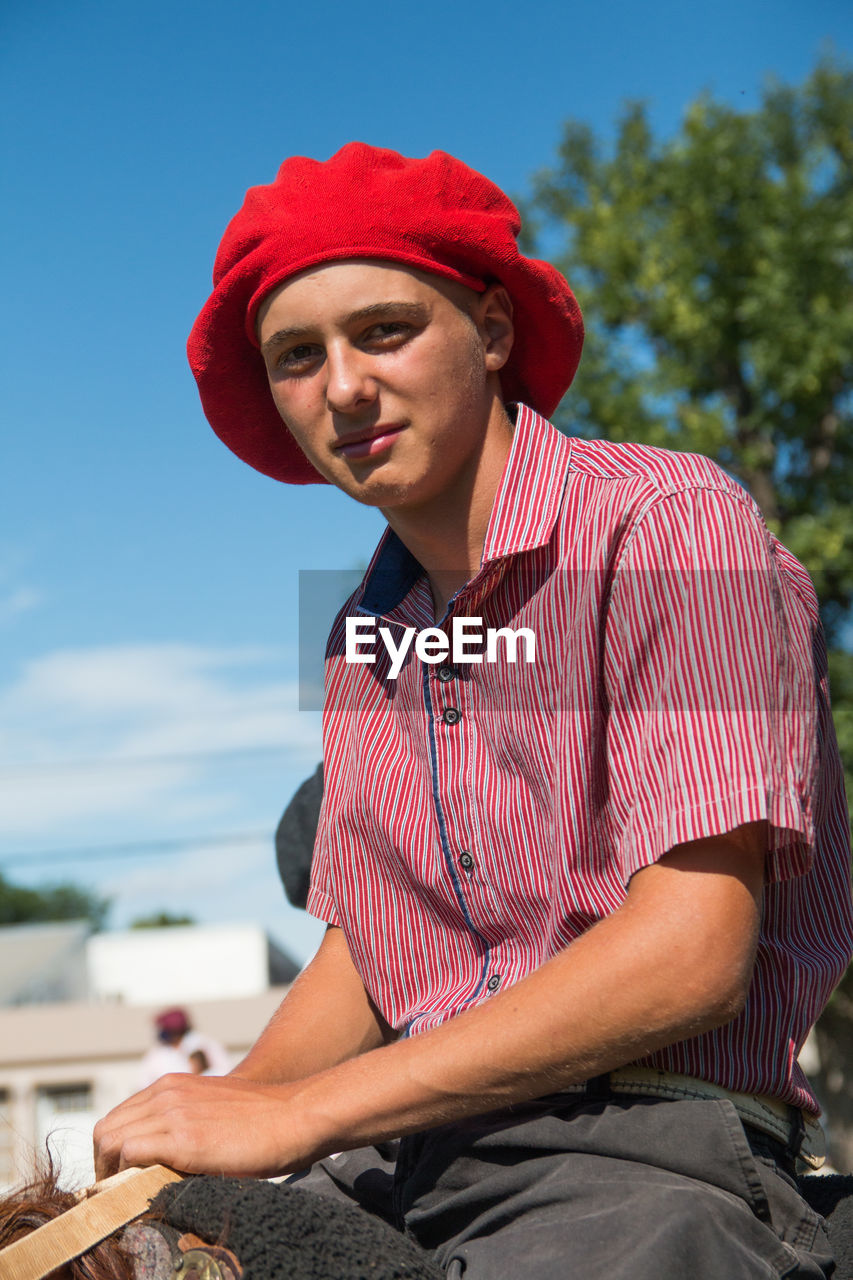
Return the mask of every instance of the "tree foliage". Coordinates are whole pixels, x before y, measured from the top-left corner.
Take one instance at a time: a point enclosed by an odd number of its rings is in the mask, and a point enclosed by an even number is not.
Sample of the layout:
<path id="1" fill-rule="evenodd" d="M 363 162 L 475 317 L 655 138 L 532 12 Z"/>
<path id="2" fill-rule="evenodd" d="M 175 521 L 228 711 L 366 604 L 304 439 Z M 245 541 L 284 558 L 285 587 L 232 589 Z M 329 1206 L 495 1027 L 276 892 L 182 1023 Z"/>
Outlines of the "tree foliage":
<path id="1" fill-rule="evenodd" d="M 572 431 L 708 454 L 744 483 L 760 504 L 771 527 L 814 575 L 829 637 L 837 637 L 853 598 L 853 523 L 850 519 L 853 395 L 853 71 L 825 58 L 800 88 L 769 82 L 757 111 L 742 112 L 703 96 L 689 108 L 678 136 L 662 141 L 654 137 L 643 105 L 630 105 L 621 120 L 613 147 L 605 147 L 584 124 L 566 125 L 556 166 L 536 178 L 533 207 L 565 245 L 556 260 L 576 289 L 587 320 L 588 340 L 579 374 L 562 410 L 561 425 Z"/>
<path id="2" fill-rule="evenodd" d="M 150 914 L 138 917 L 132 920 L 129 927 L 134 930 L 154 928 L 175 927 L 193 925 L 197 922 L 191 915 L 174 913 L 164 909 Z"/>
<path id="3" fill-rule="evenodd" d="M 612 147 L 606 147 L 583 124 L 567 123 L 555 168 L 537 176 L 532 211 L 564 247 L 554 258 L 574 286 L 587 322 L 587 341 L 578 376 L 556 419 L 570 433 L 631 440 L 710 455 L 746 486 L 759 503 L 772 530 L 806 564 L 815 582 L 830 643 L 830 671 L 837 735 L 853 800 L 853 655 L 849 641 L 853 600 L 853 523 L 851 519 L 853 440 L 853 70 L 826 57 L 799 89 L 769 81 L 757 110 L 745 113 L 703 96 L 689 108 L 678 136 L 662 141 L 654 137 L 642 104 L 626 108 Z M 853 972 L 851 967 L 816 1028 L 823 1066 L 814 1079 L 828 1112 L 831 1150 L 838 1168 L 853 1168 L 853 1036 Z"/>
<path id="4" fill-rule="evenodd" d="M 12 884 L 0 872 L 0 925 L 86 919 L 95 930 L 103 926 L 110 905 L 108 901 L 81 887 L 66 883 L 34 888 Z"/>

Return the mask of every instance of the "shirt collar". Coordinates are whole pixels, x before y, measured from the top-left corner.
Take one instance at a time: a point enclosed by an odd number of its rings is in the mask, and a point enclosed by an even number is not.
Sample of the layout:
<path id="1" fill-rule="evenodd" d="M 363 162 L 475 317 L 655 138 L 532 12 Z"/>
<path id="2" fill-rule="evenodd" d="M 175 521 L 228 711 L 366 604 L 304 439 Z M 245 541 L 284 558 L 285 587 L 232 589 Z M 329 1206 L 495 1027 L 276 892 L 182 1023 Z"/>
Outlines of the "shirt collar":
<path id="1" fill-rule="evenodd" d="M 544 545 L 551 536 L 560 506 L 571 460 L 572 442 L 526 405 L 508 406 L 510 414 L 515 407 L 515 424 L 511 446 L 497 490 L 484 542 L 481 572 L 496 561 Z M 387 529 L 365 574 L 359 612 L 390 618 L 424 575 L 424 569 L 391 529 Z M 419 602 L 418 613 L 422 611 L 423 602 Z"/>
<path id="2" fill-rule="evenodd" d="M 572 453 L 572 442 L 526 405 L 518 404 L 512 444 L 497 491 L 484 543 L 482 562 L 484 567 L 493 560 L 531 550 L 548 543 L 561 505 Z"/>

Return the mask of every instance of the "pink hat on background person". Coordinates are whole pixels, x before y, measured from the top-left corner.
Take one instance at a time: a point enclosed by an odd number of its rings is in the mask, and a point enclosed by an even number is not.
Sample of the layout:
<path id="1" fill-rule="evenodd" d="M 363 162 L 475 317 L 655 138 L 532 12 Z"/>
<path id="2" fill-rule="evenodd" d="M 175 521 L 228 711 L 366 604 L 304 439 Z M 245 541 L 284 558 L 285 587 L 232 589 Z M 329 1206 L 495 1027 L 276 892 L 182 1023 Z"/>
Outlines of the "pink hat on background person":
<path id="1" fill-rule="evenodd" d="M 289 483 L 325 483 L 299 449 L 275 409 L 255 331 L 256 316 L 262 300 L 285 280 L 312 266 L 341 259 L 377 259 L 427 271 L 482 292 L 492 281 L 504 284 L 514 305 L 515 343 L 500 377 L 505 401 L 521 400 L 545 416 L 551 415 L 571 383 L 580 358 L 584 332 L 580 309 L 564 277 L 551 264 L 521 255 L 516 244 L 521 222 L 516 207 L 496 185 L 449 154 L 437 150 L 424 159 L 408 159 L 393 151 L 351 142 L 324 163 L 298 156 L 284 161 L 273 184 L 251 188 L 221 241 L 214 268 L 214 289 L 189 334 L 188 353 L 206 417 L 216 433 L 234 453 L 262 473 Z"/>
<path id="2" fill-rule="evenodd" d="M 191 1023 L 185 1010 L 180 1007 L 171 1007 L 157 1014 L 153 1022 L 159 1033 L 174 1034 L 183 1034 L 191 1029 Z"/>

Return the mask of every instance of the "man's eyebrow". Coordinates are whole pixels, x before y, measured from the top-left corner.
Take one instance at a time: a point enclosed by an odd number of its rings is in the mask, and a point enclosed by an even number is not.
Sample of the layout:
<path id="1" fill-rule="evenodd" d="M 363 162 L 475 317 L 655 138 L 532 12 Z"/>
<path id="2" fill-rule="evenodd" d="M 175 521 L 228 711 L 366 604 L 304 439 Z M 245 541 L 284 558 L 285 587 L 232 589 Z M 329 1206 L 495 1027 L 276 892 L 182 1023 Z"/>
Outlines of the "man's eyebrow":
<path id="1" fill-rule="evenodd" d="M 424 323 L 429 317 L 429 309 L 424 303 L 390 300 L 367 305 L 345 315 L 341 319 L 344 324 L 356 323 L 360 321 L 385 315 L 392 314 L 396 317 L 407 318 L 417 323 Z M 261 345 L 261 351 L 265 352 L 287 341 L 304 338 L 313 332 L 311 326 L 299 326 L 279 329 Z"/>

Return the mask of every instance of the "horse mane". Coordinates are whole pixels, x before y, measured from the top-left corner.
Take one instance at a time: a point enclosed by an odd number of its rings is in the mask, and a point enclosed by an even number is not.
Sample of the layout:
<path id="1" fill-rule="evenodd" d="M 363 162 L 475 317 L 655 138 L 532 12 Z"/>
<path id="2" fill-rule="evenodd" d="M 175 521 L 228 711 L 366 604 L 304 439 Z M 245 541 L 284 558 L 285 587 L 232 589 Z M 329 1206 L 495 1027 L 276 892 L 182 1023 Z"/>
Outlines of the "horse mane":
<path id="1" fill-rule="evenodd" d="M 70 1209 L 77 1203 L 78 1198 L 73 1192 L 62 1190 L 58 1184 L 58 1173 L 49 1160 L 45 1168 L 37 1170 L 32 1180 L 24 1186 L 0 1197 L 0 1250 Z M 131 1260 L 122 1249 L 115 1236 L 111 1236 L 51 1274 L 51 1280 L 133 1280 L 134 1272 Z"/>

